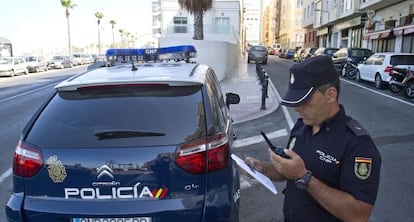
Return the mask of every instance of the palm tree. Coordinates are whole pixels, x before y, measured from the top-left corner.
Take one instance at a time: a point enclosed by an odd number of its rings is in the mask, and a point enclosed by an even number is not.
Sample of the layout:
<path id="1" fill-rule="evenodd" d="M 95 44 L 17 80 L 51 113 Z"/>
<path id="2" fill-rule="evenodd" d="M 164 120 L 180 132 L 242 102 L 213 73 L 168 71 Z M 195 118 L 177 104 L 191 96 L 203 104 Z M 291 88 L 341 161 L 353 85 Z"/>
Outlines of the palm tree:
<path id="1" fill-rule="evenodd" d="M 203 26 L 203 19 L 204 13 L 208 10 L 212 8 L 213 0 L 178 0 L 178 2 L 181 8 L 183 8 L 189 12 L 189 13 L 194 15 L 194 34 L 193 39 L 196 40 L 202 40 L 204 39 Z"/>
<path id="2" fill-rule="evenodd" d="M 65 13 L 67 21 L 68 39 L 68 52 L 70 57 L 72 53 L 71 50 L 71 45 L 70 28 L 69 18 L 70 12 L 69 14 L 69 9 L 73 9 L 76 5 L 77 4 L 73 4 L 71 0 L 61 0 L 61 3 L 63 7 L 65 7 L 66 10 Z"/>
<path id="3" fill-rule="evenodd" d="M 112 29 L 112 39 L 113 37 L 112 47 L 115 47 L 114 32 L 114 27 L 117 22 L 115 21 L 117 20 L 110 20 L 109 24 L 110 22 Z"/>
<path id="4" fill-rule="evenodd" d="M 121 47 L 120 45 L 121 48 L 124 47 L 123 44 L 123 38 L 124 30 L 122 29 L 120 29 L 118 30 L 121 36 Z"/>
<path id="5" fill-rule="evenodd" d="M 96 11 L 95 16 L 98 20 L 97 19 L 98 29 L 98 47 L 99 55 L 101 55 L 101 49 L 100 34 L 100 21 L 104 16 L 105 15 L 101 12 L 97 12 Z"/>

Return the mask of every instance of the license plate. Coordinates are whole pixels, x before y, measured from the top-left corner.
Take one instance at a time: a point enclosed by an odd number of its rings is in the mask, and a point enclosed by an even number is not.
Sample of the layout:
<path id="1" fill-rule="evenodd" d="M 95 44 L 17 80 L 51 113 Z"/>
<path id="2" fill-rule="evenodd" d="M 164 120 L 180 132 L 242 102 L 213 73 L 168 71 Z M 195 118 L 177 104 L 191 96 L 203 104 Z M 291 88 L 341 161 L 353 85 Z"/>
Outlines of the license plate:
<path id="1" fill-rule="evenodd" d="M 150 222 L 152 221 L 150 217 L 135 217 L 133 218 L 74 218 L 73 217 L 72 222 Z"/>

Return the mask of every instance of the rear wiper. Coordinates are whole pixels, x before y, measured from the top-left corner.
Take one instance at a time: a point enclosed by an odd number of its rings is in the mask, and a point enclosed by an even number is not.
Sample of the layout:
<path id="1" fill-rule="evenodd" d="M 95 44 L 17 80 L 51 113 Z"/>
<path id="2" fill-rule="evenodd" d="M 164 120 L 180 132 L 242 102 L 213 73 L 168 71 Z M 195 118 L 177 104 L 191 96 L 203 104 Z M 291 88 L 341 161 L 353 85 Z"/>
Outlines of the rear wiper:
<path id="1" fill-rule="evenodd" d="M 103 130 L 101 131 L 96 131 L 96 133 L 94 134 L 97 138 L 99 140 L 109 139 L 120 138 L 139 137 L 161 136 L 165 136 L 165 133 L 153 132 L 142 131 L 126 130 Z"/>

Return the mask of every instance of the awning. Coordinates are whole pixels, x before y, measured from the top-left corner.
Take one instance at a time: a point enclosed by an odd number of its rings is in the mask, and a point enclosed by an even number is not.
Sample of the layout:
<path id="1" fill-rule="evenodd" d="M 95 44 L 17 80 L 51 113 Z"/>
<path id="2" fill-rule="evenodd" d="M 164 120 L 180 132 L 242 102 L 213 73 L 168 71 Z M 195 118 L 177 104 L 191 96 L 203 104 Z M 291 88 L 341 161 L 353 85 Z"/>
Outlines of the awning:
<path id="1" fill-rule="evenodd" d="M 376 39 L 387 38 L 391 35 L 392 29 L 388 29 L 390 30 L 385 30 L 373 32 L 367 33 L 364 35 L 364 39 L 368 40 L 371 39 Z"/>
<path id="2" fill-rule="evenodd" d="M 414 31 L 414 25 L 406 25 L 408 26 L 403 26 L 395 28 L 393 30 L 394 35 L 399 35 L 413 33 Z"/>

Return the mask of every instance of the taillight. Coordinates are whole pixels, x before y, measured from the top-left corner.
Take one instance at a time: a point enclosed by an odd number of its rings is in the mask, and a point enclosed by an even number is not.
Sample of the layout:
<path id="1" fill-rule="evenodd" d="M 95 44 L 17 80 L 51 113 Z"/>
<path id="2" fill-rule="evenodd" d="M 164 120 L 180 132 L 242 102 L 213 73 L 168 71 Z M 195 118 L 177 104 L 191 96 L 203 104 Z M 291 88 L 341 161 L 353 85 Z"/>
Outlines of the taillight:
<path id="1" fill-rule="evenodd" d="M 43 166 L 43 162 L 40 151 L 26 144 L 20 141 L 17 146 L 14 154 L 13 167 L 13 171 L 14 175 L 24 177 L 32 177 L 38 173 L 42 167 Z"/>
<path id="2" fill-rule="evenodd" d="M 386 66 L 384 70 L 384 72 L 391 74 L 391 73 L 393 66 Z"/>
<path id="3" fill-rule="evenodd" d="M 213 172 L 227 167 L 228 161 L 229 152 L 228 139 L 227 134 L 221 133 L 209 137 L 205 139 L 198 140 L 187 143 L 181 145 L 179 151 L 176 158 L 176 162 L 181 168 L 190 173 L 196 174 L 200 174 L 208 172 Z"/>

